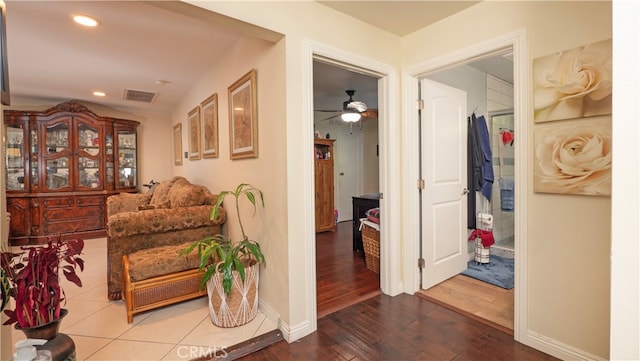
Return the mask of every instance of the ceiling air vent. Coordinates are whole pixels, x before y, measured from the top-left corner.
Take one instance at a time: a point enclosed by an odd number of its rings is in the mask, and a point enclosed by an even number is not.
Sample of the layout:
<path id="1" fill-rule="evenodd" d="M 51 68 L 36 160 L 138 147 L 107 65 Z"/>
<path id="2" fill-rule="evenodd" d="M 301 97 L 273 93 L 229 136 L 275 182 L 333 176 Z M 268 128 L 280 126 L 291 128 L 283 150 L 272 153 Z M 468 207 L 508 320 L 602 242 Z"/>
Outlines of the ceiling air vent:
<path id="1" fill-rule="evenodd" d="M 157 95 L 157 93 L 153 92 L 143 91 L 137 90 L 125 89 L 124 96 L 124 100 L 137 101 L 139 102 L 152 103 Z"/>

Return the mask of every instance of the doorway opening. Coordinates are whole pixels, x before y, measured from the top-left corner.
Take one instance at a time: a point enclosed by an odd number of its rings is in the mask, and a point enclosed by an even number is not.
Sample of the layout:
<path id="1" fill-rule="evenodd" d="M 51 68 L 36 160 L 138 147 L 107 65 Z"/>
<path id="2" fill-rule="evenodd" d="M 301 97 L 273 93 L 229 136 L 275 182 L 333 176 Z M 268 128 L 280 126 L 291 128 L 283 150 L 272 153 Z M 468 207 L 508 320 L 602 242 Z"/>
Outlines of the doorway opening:
<path id="1" fill-rule="evenodd" d="M 477 56 L 471 61 L 466 61 L 436 72 L 429 73 L 423 78 L 462 91 L 466 99 L 465 116 L 485 123 L 493 181 L 488 192 L 472 192 L 466 197 L 474 197 L 466 206 L 468 213 L 464 217 L 465 239 L 452 240 L 457 243 L 428 243 L 436 246 L 434 254 L 428 254 L 432 248 L 426 245 L 427 273 L 430 262 L 437 269 L 454 258 L 462 260 L 440 273 L 437 280 L 423 281 L 419 295 L 478 319 L 513 334 L 515 311 L 514 305 L 515 291 L 513 287 L 515 272 L 511 265 L 511 284 L 500 287 L 486 283 L 486 279 L 460 275 L 460 266 L 464 272 L 468 266 L 474 263 L 483 269 L 477 254 L 478 250 L 477 244 L 467 241 L 472 230 L 477 228 L 490 231 L 495 243 L 485 249 L 487 257 L 482 262 L 489 263 L 497 257 L 505 259 L 512 264 L 516 255 L 515 211 L 516 204 L 513 190 L 516 181 L 514 144 L 516 140 L 514 110 L 514 81 L 513 48 L 509 47 L 484 56 Z M 481 226 L 475 224 L 481 215 L 490 221 Z M 467 168 L 467 154 L 459 156 L 466 170 L 473 171 Z M 460 194 L 467 194 L 472 185 L 467 184 Z M 426 130 L 433 132 L 439 131 L 434 128 Z M 428 105 L 428 101 L 423 93 L 422 97 Z M 476 132 L 469 127 L 468 132 Z M 460 263 L 466 257 L 465 264 Z"/>
<path id="2" fill-rule="evenodd" d="M 317 313 L 318 318 L 379 294 L 380 290 L 379 266 L 377 273 L 368 266 L 360 229 L 359 203 L 364 196 L 372 208 L 379 208 L 378 194 L 380 194 L 379 172 L 378 119 L 377 113 L 378 95 L 378 78 L 315 59 L 313 63 L 313 77 L 315 166 L 316 224 L 316 279 Z M 354 122 L 347 122 L 341 118 L 350 100 L 358 102 L 360 119 Z M 328 216 L 333 224 L 325 225 Z"/>

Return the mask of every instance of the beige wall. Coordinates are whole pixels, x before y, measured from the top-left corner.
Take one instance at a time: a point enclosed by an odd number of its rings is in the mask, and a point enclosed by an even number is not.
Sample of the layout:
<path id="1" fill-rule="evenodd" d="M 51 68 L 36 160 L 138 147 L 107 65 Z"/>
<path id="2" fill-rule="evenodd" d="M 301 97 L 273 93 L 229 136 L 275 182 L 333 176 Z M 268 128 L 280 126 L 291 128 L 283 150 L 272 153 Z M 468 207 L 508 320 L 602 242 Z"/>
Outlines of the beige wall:
<path id="1" fill-rule="evenodd" d="M 306 206 L 313 200 L 304 198 L 307 193 L 303 180 L 306 176 L 303 165 L 303 156 L 311 159 L 312 149 L 304 150 L 304 137 L 309 137 L 309 143 L 313 135 L 312 118 L 304 113 L 303 67 L 305 42 L 309 40 L 371 58 L 386 64 L 399 64 L 399 38 L 395 36 L 336 12 L 315 2 L 208 2 L 184 1 L 189 3 L 284 34 L 285 68 L 283 73 L 286 89 L 283 100 L 286 104 L 285 114 L 272 121 L 281 123 L 284 127 L 279 139 L 286 148 L 284 158 L 273 161 L 285 161 L 280 168 L 269 167 L 261 177 L 286 177 L 280 180 L 285 187 L 285 194 L 264 194 L 268 197 L 281 196 L 284 203 L 283 213 L 276 215 L 287 220 L 279 223 L 283 228 L 277 230 L 282 238 L 268 240 L 268 242 L 280 242 L 284 248 L 267 267 L 265 278 L 269 272 L 276 272 L 274 283 L 279 285 L 278 290 L 284 290 L 277 298 L 264 299 L 279 311 L 283 310 L 280 316 L 294 334 L 316 323 L 309 319 L 309 287 L 315 286 L 306 282 L 311 267 L 306 246 L 313 242 L 312 224 L 306 222 L 312 216 Z"/>
<path id="2" fill-rule="evenodd" d="M 609 308 L 611 225 L 610 217 L 611 205 L 610 198 L 602 197 L 538 194 L 529 189 L 527 193 L 528 201 L 528 231 L 527 238 L 529 327 L 530 331 L 599 357 L 609 358 Z M 403 66 L 412 66 L 524 28 L 528 37 L 529 67 L 532 59 L 552 53 L 606 39 L 612 37 L 611 2 L 485 2 L 403 38 Z M 532 116 L 527 122 L 529 137 L 533 129 Z M 529 150 L 529 164 L 532 169 L 532 150 Z M 528 169 L 528 177 L 532 180 L 532 170 Z M 530 106 L 528 115 L 534 112 Z"/>
<path id="3" fill-rule="evenodd" d="M 253 218 L 248 206 L 243 213 L 243 222 L 247 235 L 260 243 L 266 258 L 266 266 L 261 268 L 260 298 L 286 320 L 289 307 L 288 298 L 281 296 L 287 293 L 289 286 L 287 274 L 289 265 L 282 260 L 287 253 L 287 230 L 286 204 L 287 197 L 286 166 L 285 90 L 284 83 L 284 40 L 276 44 L 244 36 L 224 56 L 217 60 L 191 91 L 181 101 L 173 114 L 172 125 L 165 130 L 171 135 L 174 124 L 182 123 L 183 152 L 189 149 L 187 113 L 213 93 L 218 94 L 219 157 L 196 160 L 183 159 L 183 165 L 171 165 L 172 174 L 184 176 L 192 182 L 205 185 L 214 193 L 234 189 L 239 183 L 250 183 L 263 191 L 265 198 L 265 209 Z M 258 143 L 258 158 L 230 160 L 228 87 L 252 69 L 257 71 Z M 224 230 L 234 241 L 239 239 L 239 228 L 234 208 L 226 203 L 228 218 Z"/>

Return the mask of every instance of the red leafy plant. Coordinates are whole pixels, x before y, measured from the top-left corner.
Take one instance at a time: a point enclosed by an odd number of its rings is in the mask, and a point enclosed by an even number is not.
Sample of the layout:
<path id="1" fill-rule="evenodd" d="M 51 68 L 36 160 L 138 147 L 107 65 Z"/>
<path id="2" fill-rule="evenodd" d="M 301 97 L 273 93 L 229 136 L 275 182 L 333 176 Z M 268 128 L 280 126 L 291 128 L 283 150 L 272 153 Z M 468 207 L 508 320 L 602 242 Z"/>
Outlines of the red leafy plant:
<path id="1" fill-rule="evenodd" d="M 80 256 L 84 247 L 84 240 L 78 239 L 62 240 L 58 238 L 56 241 L 49 239 L 45 246 L 24 246 L 20 247 L 21 252 L 0 252 L 0 262 L 3 272 L 8 276 L 11 287 L 11 295 L 15 302 L 15 309 L 3 311 L 9 318 L 3 325 L 10 325 L 16 323 L 18 328 L 28 328 L 43 325 L 60 318 L 61 308 L 61 302 L 65 300 L 65 295 L 60 285 L 59 273 L 61 269 L 67 280 L 82 288 L 82 283 L 76 272 L 77 267 L 83 272 L 84 262 Z"/>

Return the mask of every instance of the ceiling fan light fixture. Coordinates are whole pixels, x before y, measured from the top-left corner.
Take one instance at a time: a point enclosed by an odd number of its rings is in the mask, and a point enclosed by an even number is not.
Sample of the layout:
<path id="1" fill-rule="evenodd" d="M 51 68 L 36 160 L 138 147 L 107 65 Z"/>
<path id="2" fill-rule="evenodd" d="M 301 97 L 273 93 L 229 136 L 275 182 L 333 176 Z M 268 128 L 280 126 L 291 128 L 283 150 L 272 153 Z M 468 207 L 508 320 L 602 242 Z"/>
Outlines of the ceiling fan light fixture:
<path id="1" fill-rule="evenodd" d="M 346 122 L 356 122 L 360 120 L 361 116 L 362 115 L 358 112 L 348 111 L 341 114 L 341 119 Z"/>

